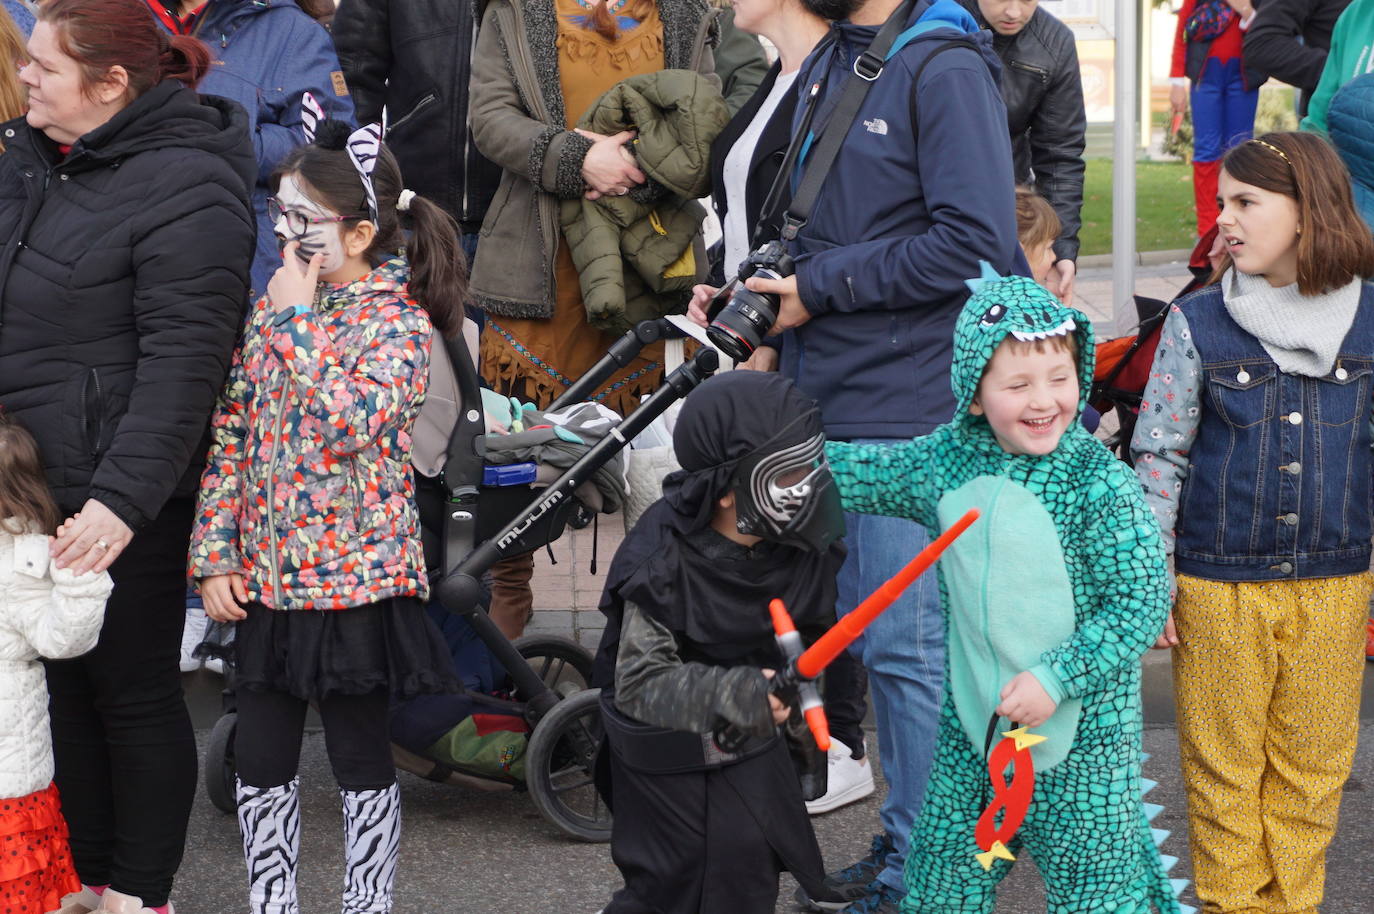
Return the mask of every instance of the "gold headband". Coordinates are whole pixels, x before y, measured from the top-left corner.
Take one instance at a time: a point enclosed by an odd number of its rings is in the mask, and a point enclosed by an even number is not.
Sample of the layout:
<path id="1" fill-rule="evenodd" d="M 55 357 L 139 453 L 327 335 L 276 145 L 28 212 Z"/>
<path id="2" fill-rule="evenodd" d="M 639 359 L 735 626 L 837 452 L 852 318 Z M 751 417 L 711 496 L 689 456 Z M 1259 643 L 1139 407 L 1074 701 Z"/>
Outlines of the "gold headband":
<path id="1" fill-rule="evenodd" d="M 1284 151 L 1273 145 L 1261 139 L 1252 139 L 1251 142 L 1261 145 L 1271 150 L 1291 166 L 1292 162 Z"/>

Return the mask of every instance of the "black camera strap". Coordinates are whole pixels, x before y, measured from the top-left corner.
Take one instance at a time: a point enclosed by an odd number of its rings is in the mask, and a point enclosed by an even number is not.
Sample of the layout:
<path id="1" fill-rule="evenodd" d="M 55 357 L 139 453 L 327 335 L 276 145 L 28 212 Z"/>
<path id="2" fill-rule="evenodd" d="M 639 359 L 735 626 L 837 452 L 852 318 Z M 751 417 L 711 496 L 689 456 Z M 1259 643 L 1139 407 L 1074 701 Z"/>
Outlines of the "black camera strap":
<path id="1" fill-rule="evenodd" d="M 760 211 L 760 218 L 754 229 L 749 250 L 754 250 L 772 237 L 769 230 L 775 223 L 781 224 L 781 213 L 787 205 L 788 192 L 798 156 L 811 132 L 819 99 L 828 81 L 831 68 L 828 61 L 821 76 L 810 84 L 800 123 L 794 132 Z M 814 58 L 819 61 L 834 51 L 838 38 L 832 24 L 832 29 L 813 51 Z"/>

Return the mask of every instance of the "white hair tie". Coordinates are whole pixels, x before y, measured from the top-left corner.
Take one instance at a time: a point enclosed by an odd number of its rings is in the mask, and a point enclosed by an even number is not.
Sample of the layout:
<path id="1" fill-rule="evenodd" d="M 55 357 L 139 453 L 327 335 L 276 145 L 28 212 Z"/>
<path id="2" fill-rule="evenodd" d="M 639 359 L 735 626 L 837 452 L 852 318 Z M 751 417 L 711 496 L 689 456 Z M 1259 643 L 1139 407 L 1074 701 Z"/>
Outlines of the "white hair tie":
<path id="1" fill-rule="evenodd" d="M 407 189 L 403 189 L 398 196 L 396 209 L 401 212 L 408 212 L 412 201 L 417 196 L 414 191 Z"/>

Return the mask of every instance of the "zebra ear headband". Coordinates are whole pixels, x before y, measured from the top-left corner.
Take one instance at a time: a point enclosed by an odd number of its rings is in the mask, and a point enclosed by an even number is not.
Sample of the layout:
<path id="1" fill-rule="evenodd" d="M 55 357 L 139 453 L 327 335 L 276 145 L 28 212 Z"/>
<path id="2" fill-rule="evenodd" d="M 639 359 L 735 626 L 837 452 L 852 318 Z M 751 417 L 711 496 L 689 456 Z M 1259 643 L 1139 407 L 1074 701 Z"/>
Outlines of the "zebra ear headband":
<path id="1" fill-rule="evenodd" d="M 373 223 L 378 224 L 377 200 L 372 175 L 378 160 L 384 127 L 374 123 L 359 128 L 349 135 L 344 147 L 364 186 L 369 213 Z M 307 92 L 302 95 L 302 125 L 307 142 L 314 144 L 318 127 L 326 118 L 324 111 L 311 93 Z"/>

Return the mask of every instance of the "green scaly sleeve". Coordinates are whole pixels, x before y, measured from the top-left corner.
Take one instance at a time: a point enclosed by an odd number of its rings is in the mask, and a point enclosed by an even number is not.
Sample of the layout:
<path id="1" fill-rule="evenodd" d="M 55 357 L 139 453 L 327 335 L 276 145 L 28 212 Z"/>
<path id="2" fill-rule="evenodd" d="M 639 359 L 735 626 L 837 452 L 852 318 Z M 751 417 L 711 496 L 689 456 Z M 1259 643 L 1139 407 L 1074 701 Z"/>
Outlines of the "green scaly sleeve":
<path id="1" fill-rule="evenodd" d="M 1097 597 L 1086 603 L 1093 609 L 1079 618 L 1073 635 L 1061 645 L 1041 655 L 1041 664 L 1030 671 L 1052 692 L 1055 685 L 1067 699 L 1106 688 L 1126 666 L 1137 663 L 1162 630 L 1170 607 L 1168 570 L 1157 523 L 1132 481 L 1123 478 L 1119 483 L 1086 502 L 1099 514 L 1078 546 L 1090 552 L 1086 562 Z"/>
<path id="2" fill-rule="evenodd" d="M 940 493 L 936 476 L 937 432 L 932 435 L 892 444 L 857 444 L 833 441 L 826 445 L 826 454 L 846 511 L 907 518 L 927 527 L 937 526 L 936 507 Z"/>

